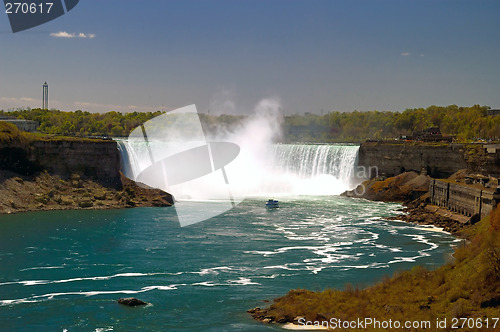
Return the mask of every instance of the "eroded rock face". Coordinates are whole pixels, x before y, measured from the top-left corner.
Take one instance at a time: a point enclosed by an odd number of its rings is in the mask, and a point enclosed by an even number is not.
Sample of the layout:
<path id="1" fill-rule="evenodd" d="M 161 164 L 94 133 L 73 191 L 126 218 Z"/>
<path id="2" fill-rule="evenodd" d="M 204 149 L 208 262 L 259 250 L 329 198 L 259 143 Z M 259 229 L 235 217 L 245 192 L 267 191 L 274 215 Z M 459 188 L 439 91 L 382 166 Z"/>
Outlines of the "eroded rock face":
<path id="1" fill-rule="evenodd" d="M 415 172 L 405 172 L 394 177 L 388 178 L 382 181 L 375 179 L 365 181 L 353 190 L 344 192 L 342 195 L 348 197 L 363 198 L 376 201 L 397 202 L 410 202 L 426 194 L 428 191 L 431 178 L 427 175 L 419 174 Z"/>
<path id="2" fill-rule="evenodd" d="M 57 175 L 52 175 L 45 171 L 33 176 L 20 176 L 15 172 L 0 170 L 0 213 L 12 213 L 28 211 L 55 210 L 80 209 L 107 209 L 136 207 L 165 207 L 173 204 L 173 196 L 159 189 L 147 188 L 138 184 L 122 175 L 118 187 L 115 185 L 110 187 L 89 179 L 79 180 L 77 188 L 73 183 L 78 176 L 74 174 L 68 179 L 63 179 Z"/>
<path id="3" fill-rule="evenodd" d="M 146 305 L 149 303 L 143 301 L 136 298 L 131 297 L 129 298 L 120 298 L 116 301 L 120 304 L 133 307 L 135 306 Z"/>
<path id="4" fill-rule="evenodd" d="M 470 172 L 500 177 L 500 148 L 493 153 L 487 152 L 483 144 L 433 143 L 420 143 L 416 142 L 412 143 L 394 142 L 366 142 L 361 144 L 359 152 L 359 165 L 367 168 L 375 166 L 378 170 L 378 174 L 371 174 L 371 177 L 380 176 L 394 176 L 402 173 L 406 171 L 414 171 L 419 173 L 423 170 L 432 177 L 437 178 L 446 178 L 450 176 L 461 169 L 465 169 Z M 370 173 L 376 173 L 372 169 Z"/>
<path id="5" fill-rule="evenodd" d="M 46 170 L 50 173 L 60 175 L 64 177 L 74 173 L 80 174 L 86 178 L 91 178 L 109 184 L 118 184 L 120 179 L 119 173 L 120 169 L 119 152 L 115 141 L 94 141 L 90 140 L 74 141 L 38 141 L 31 143 L 28 153 L 29 160 L 40 168 Z"/>
<path id="6" fill-rule="evenodd" d="M 119 153 L 116 142 L 109 140 L 71 139 L 50 139 L 42 140 L 22 142 L 0 142 L 0 169 L 13 171 L 21 175 L 32 175 L 42 171 L 46 171 L 51 174 L 67 177 L 74 173 L 81 174 L 83 178 L 89 178 L 110 185 L 119 185 L 120 179 L 119 173 L 120 169 Z"/>
<path id="7" fill-rule="evenodd" d="M 426 170 L 428 175 L 437 178 L 447 178 L 457 171 L 468 167 L 468 163 L 465 155 L 464 146 L 460 144 L 418 144 L 367 142 L 360 145 L 359 154 L 359 165 L 367 167 L 375 165 L 378 169 L 378 175 L 385 176 L 394 176 L 409 171 L 421 172 L 422 168 Z"/>
<path id="8" fill-rule="evenodd" d="M 25 139 L 9 140 L 0 141 L 0 198 L 0 213 L 12 213 L 29 211 L 73 209 L 106 209 L 136 207 L 164 207 L 172 205 L 174 201 L 171 195 L 161 190 L 148 187 L 137 183 L 125 177 L 120 171 L 120 158 L 116 142 L 111 140 L 98 140 L 71 138 L 64 138 L 58 139 L 48 138 L 33 141 Z"/>

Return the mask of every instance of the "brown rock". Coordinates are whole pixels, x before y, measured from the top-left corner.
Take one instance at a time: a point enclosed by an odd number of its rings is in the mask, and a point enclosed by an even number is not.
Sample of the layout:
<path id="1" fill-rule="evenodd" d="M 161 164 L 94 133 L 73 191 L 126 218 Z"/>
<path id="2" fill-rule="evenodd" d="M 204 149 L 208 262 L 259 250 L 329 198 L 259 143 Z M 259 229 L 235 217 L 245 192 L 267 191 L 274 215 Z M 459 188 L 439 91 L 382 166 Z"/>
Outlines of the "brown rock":
<path id="1" fill-rule="evenodd" d="M 116 301 L 120 304 L 133 307 L 136 306 L 143 305 L 147 305 L 148 303 L 143 301 L 136 298 L 131 297 L 129 298 L 120 298 Z"/>
<path id="2" fill-rule="evenodd" d="M 90 199 L 87 199 L 79 201 L 78 206 L 82 208 L 88 208 L 93 207 L 94 204 L 93 203 Z"/>

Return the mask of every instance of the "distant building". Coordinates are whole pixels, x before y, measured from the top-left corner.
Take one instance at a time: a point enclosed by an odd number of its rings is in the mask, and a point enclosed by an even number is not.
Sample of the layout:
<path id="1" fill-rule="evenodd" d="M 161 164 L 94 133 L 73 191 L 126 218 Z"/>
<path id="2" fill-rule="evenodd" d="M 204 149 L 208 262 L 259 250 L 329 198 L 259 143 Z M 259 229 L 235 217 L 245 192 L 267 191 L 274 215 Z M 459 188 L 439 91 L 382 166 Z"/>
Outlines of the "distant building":
<path id="1" fill-rule="evenodd" d="M 29 132 L 36 132 L 39 126 L 39 123 L 35 121 L 30 120 L 18 119 L 16 117 L 12 116 L 0 116 L 0 121 L 3 121 L 9 123 L 14 124 L 19 130 Z"/>
<path id="2" fill-rule="evenodd" d="M 486 153 L 493 154 L 498 153 L 496 152 L 500 151 L 500 144 L 496 143 L 498 144 L 489 144 L 483 145 L 483 148 L 485 148 Z"/>
<path id="3" fill-rule="evenodd" d="M 478 216 L 483 217 L 488 215 L 496 206 L 500 201 L 500 187 L 488 188 L 481 185 L 469 185 L 434 179 L 430 181 L 429 191 L 431 204 L 446 208 L 451 211 L 471 217 Z"/>
<path id="4" fill-rule="evenodd" d="M 487 115 L 490 116 L 496 116 L 500 115 L 500 109 L 489 109 L 491 110 L 487 110 Z"/>
<path id="5" fill-rule="evenodd" d="M 49 109 L 48 96 L 48 85 L 46 81 L 43 85 L 42 92 L 42 109 L 47 110 Z"/>
<path id="6" fill-rule="evenodd" d="M 13 120 L 18 119 L 14 116 L 0 115 L 0 121 L 11 120 Z"/>
<path id="7" fill-rule="evenodd" d="M 428 142 L 435 142 L 442 141 L 451 142 L 454 138 L 454 136 L 444 136 L 440 131 L 439 127 L 430 127 L 418 132 L 414 132 L 412 136 L 413 140 Z"/>

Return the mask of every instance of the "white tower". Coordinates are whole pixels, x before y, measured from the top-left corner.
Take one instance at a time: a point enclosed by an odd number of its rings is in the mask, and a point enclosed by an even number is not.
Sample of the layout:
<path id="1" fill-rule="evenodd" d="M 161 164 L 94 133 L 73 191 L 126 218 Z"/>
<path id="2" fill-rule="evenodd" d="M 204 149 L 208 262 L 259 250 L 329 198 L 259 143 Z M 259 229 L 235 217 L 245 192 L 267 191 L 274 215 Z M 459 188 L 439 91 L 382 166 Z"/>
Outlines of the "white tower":
<path id="1" fill-rule="evenodd" d="M 43 85 L 42 103 L 42 109 L 47 110 L 48 110 L 49 107 L 48 102 L 48 85 L 46 81 Z"/>

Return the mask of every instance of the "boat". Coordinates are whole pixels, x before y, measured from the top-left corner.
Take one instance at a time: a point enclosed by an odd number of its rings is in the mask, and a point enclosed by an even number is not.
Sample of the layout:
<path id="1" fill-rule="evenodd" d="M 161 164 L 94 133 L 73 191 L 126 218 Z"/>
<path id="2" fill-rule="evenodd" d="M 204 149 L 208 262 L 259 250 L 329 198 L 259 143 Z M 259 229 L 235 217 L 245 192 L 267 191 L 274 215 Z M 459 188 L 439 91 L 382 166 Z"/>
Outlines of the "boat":
<path id="1" fill-rule="evenodd" d="M 279 207 L 279 203 L 278 200 L 270 199 L 266 202 L 266 207 L 270 209 L 277 208 Z"/>

